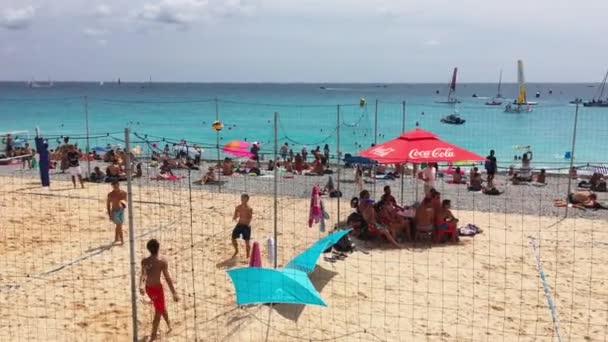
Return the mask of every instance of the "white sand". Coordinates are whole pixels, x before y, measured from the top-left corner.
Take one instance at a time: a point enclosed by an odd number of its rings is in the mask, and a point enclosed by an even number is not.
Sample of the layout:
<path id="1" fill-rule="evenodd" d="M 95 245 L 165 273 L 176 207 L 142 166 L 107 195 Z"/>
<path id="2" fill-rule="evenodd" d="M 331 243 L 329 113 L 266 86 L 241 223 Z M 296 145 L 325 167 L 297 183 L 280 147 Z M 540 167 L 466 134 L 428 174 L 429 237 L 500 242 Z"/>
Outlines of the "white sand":
<path id="1" fill-rule="evenodd" d="M 474 223 L 485 230 L 475 238 L 462 238 L 460 244 L 428 247 L 424 243 L 407 250 L 396 250 L 371 243 L 361 247 L 370 253 L 355 252 L 343 261 L 330 263 L 321 258 L 311 277 L 329 307 L 283 305 L 236 308 L 233 287 L 225 272 L 232 249 L 229 238 L 233 223 L 230 218 L 239 195 L 205 193 L 198 186 L 193 193 L 192 230 L 187 189 L 147 188 L 134 186 L 135 200 L 164 204 L 135 203 L 135 215 L 137 264 L 146 255 L 145 242 L 152 237 L 161 240 L 161 252 L 167 257 L 182 300 L 178 304 L 166 299 L 175 331 L 164 336 L 165 326 L 161 322 L 162 340 L 175 341 L 266 341 L 304 341 L 336 338 L 341 341 L 497 340 L 512 341 L 554 341 L 555 331 L 528 237 L 540 239 L 541 256 L 560 322 L 563 340 L 604 340 L 608 333 L 608 276 L 608 226 L 606 221 L 457 211 L 462 223 Z M 105 214 L 105 198 L 109 185 L 88 185 L 87 189 L 71 190 L 71 183 L 55 181 L 48 193 L 26 179 L 0 177 L 0 225 L 0 340 L 101 341 L 129 341 L 131 334 L 131 309 L 128 246 L 107 248 L 113 237 L 113 228 Z M 282 265 L 321 236 L 316 227 L 306 227 L 308 202 L 302 199 L 281 198 L 279 202 L 279 260 Z M 254 211 L 253 238 L 262 241 L 271 234 L 273 228 L 272 197 L 253 196 L 251 202 Z M 149 333 L 152 310 L 146 297 L 137 296 L 141 338 Z M 332 226 L 336 216 L 336 200 L 327 200 Z M 345 200 L 341 206 L 343 219 L 349 213 Z M 49 274 L 44 273 L 83 258 Z M 266 251 L 262 242 L 263 260 L 266 264 Z"/>

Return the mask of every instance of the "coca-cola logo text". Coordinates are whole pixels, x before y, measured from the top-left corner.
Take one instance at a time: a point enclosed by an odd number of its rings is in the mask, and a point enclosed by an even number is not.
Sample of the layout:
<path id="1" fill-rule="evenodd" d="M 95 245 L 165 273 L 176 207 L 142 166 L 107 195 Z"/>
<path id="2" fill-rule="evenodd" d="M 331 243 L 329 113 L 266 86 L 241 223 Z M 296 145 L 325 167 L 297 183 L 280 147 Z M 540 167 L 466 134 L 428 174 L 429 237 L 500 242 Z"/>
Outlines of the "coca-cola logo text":
<path id="1" fill-rule="evenodd" d="M 409 153 L 409 159 L 430 159 L 432 158 L 437 159 L 445 159 L 454 157 L 454 152 L 452 148 L 437 148 L 432 150 L 424 150 L 412 149 Z"/>
<path id="2" fill-rule="evenodd" d="M 378 147 L 374 149 L 370 152 L 373 154 L 380 157 L 384 157 L 395 151 L 393 148 Z"/>

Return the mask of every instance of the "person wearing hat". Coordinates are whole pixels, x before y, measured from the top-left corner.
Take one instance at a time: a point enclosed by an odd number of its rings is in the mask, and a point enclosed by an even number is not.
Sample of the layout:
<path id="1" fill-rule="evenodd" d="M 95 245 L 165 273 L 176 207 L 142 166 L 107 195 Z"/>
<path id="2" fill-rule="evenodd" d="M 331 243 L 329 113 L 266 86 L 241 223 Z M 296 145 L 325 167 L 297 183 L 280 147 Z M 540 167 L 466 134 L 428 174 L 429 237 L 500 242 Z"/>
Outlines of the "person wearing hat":
<path id="1" fill-rule="evenodd" d="M 116 225 L 115 230 L 115 238 L 114 243 L 122 245 L 124 244 L 122 226 L 124 222 L 124 211 L 126 207 L 127 203 L 127 193 L 120 189 L 119 182 L 115 179 L 111 184 L 113 190 L 108 194 L 107 199 L 107 213 L 110 220 Z"/>

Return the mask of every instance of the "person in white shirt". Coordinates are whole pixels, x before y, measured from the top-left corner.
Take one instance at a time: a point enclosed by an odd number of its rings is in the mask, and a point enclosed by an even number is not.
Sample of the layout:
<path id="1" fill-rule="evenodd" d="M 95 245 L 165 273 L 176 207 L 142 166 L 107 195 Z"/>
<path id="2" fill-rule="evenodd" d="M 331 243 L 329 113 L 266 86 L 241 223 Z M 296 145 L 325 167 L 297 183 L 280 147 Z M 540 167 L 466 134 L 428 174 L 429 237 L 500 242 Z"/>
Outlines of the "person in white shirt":
<path id="1" fill-rule="evenodd" d="M 434 184 L 436 177 L 436 164 L 430 163 L 425 167 L 425 168 L 422 173 L 422 177 L 424 181 L 424 191 L 425 195 L 428 195 L 431 189 L 434 188 Z"/>

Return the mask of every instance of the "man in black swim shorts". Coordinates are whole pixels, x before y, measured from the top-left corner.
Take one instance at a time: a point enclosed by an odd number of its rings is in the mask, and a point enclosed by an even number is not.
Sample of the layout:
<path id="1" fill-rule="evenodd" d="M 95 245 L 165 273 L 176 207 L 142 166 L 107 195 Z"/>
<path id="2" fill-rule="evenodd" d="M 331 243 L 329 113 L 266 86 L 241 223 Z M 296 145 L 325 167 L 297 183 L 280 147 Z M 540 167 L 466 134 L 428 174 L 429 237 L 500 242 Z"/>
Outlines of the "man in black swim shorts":
<path id="1" fill-rule="evenodd" d="M 250 254 L 251 223 L 253 211 L 251 207 L 249 207 L 248 203 L 249 199 L 249 195 L 243 194 L 241 197 L 241 204 L 236 207 L 233 217 L 233 220 L 238 220 L 236 225 L 232 233 L 232 243 L 235 251 L 233 255 L 233 258 L 238 255 L 238 248 L 237 239 L 242 236 L 243 240 L 245 240 L 246 252 L 246 257 L 249 258 Z"/>

